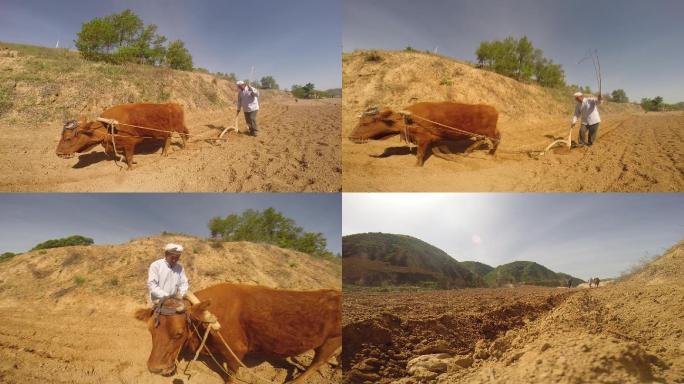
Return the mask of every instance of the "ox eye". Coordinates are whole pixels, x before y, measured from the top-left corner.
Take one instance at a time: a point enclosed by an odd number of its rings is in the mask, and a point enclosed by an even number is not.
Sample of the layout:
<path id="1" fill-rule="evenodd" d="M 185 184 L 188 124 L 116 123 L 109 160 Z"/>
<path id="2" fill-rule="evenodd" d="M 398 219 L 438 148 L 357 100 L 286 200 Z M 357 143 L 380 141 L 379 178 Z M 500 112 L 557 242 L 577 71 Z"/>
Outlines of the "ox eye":
<path id="1" fill-rule="evenodd" d="M 178 339 L 182 337 L 183 335 L 183 333 L 181 332 L 179 332 L 174 335 L 174 339 Z"/>

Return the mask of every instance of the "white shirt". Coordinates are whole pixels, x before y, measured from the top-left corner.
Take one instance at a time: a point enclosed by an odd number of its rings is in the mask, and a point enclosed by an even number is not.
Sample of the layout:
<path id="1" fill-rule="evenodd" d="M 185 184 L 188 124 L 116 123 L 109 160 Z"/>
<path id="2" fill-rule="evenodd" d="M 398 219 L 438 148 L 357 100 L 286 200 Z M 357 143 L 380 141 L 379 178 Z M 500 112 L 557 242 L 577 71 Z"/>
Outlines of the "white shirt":
<path id="1" fill-rule="evenodd" d="M 172 269 L 164 257 L 152 263 L 149 268 L 147 285 L 150 293 L 150 299 L 153 301 L 168 296 L 178 295 L 182 297 L 189 290 L 189 283 L 182 266 L 177 263 Z"/>
<path id="2" fill-rule="evenodd" d="M 246 112 L 250 112 L 254 111 L 259 110 L 259 102 L 258 104 L 259 91 L 251 86 L 246 86 L 243 90 L 239 90 L 238 93 L 237 107 L 238 113 L 242 109 Z"/>
<path id="3" fill-rule="evenodd" d="M 601 122 L 597 106 L 602 102 L 595 98 L 591 98 L 585 97 L 581 103 L 576 103 L 576 106 L 572 121 L 573 126 L 581 115 L 581 125 L 591 125 Z"/>

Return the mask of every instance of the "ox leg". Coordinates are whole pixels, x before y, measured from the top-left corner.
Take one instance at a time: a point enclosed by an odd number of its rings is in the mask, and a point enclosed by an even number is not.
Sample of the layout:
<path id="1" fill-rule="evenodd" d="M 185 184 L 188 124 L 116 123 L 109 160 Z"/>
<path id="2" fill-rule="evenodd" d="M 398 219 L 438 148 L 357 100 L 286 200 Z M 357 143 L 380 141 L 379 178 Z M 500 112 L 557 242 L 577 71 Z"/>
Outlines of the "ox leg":
<path id="1" fill-rule="evenodd" d="M 182 142 L 181 148 L 185 148 L 188 137 L 188 135 L 184 133 L 182 133 L 180 134 Z"/>
<path id="2" fill-rule="evenodd" d="M 431 146 L 431 142 L 427 141 L 429 142 L 424 142 L 420 143 L 420 141 L 417 145 L 417 152 L 416 156 L 417 156 L 416 166 L 423 166 L 426 159 L 429 153 Z"/>
<path id="3" fill-rule="evenodd" d="M 162 156 L 168 156 L 168 152 L 170 147 L 171 141 L 171 137 L 169 136 L 167 136 L 164 141 L 164 146 L 162 152 Z"/>
<path id="4" fill-rule="evenodd" d="M 303 383 L 324 364 L 335 355 L 342 345 L 342 336 L 337 336 L 326 340 L 322 345 L 315 349 L 315 355 L 312 362 L 305 372 L 292 381 L 292 384 L 298 384 Z"/>
<path id="5" fill-rule="evenodd" d="M 489 153 L 490 155 L 494 155 L 497 149 L 499 144 L 499 140 L 493 141 L 489 139 L 488 140 L 490 145 L 490 149 Z"/>
<path id="6" fill-rule="evenodd" d="M 136 145 L 130 145 L 132 146 L 128 146 L 124 147 L 124 154 L 125 158 L 128 168 L 128 170 L 132 170 L 134 166 L 133 157 L 135 146 Z"/>
<path id="7" fill-rule="evenodd" d="M 231 384 L 236 383 L 236 377 L 238 373 L 239 368 L 241 367 L 240 363 L 233 358 L 229 351 L 225 350 L 225 347 L 221 347 L 222 351 L 222 354 L 225 358 L 228 369 L 231 374 L 226 383 Z M 243 360 L 248 348 L 244 343 L 237 343 L 231 346 L 234 353 L 241 362 Z"/>

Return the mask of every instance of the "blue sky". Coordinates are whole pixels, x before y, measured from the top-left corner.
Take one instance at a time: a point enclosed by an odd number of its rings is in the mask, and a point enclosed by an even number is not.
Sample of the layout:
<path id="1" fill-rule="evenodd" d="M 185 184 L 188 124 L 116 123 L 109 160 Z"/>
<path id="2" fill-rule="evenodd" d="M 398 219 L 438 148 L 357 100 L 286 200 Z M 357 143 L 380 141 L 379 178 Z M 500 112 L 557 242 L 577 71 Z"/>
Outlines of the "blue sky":
<path id="1" fill-rule="evenodd" d="M 45 240 L 78 234 L 93 238 L 97 244 L 117 244 L 136 238 L 152 235 L 157 235 L 163 231 L 188 233 L 202 237 L 209 237 L 207 223 L 212 216 L 225 216 L 232 213 L 240 213 L 249 208 L 261 210 L 272 207 L 293 219 L 306 231 L 323 233 L 328 242 L 328 249 L 335 253 L 341 252 L 341 199 L 339 194 L 302 194 L 280 193 L 218 194 L 193 193 L 189 194 L 91 194 L 85 193 L 71 194 L 53 193 L 49 194 L 0 194 L 0 252 L 22 252 Z"/>
<path id="2" fill-rule="evenodd" d="M 363 48 L 402 49 L 409 45 L 422 50 L 431 50 L 463 60 L 476 61 L 475 52 L 481 41 L 502 39 L 510 35 L 517 37 L 527 35 L 536 47 L 544 50 L 545 56 L 564 66 L 567 83 L 591 86 L 594 91 L 598 88 L 591 62 L 578 63 L 590 49 L 598 49 L 603 73 L 603 92 L 623 88 L 632 100 L 639 100 L 643 97 L 663 96 L 667 102 L 684 101 L 684 50 L 682 46 L 684 32 L 684 0 L 598 0 L 594 1 L 504 0 L 344 0 L 343 5 L 343 47 L 345 52 Z"/>
<path id="3" fill-rule="evenodd" d="M 341 87 L 341 13 L 339 0 L 297 0 L 289 1 L 267 0 L 256 1 L 186 0 L 100 0 L 96 1 L 76 0 L 2 0 L 0 7 L 0 41 L 30 44 L 54 47 L 58 39 L 62 47 L 72 47 L 82 23 L 91 19 L 131 9 L 147 24 L 158 24 L 160 33 L 172 40 L 182 39 L 193 56 L 196 66 L 227 73 L 234 72 L 241 78 L 248 78 L 254 65 L 256 78 L 272 74 L 282 87 L 313 82 L 318 89 Z"/>
<path id="4" fill-rule="evenodd" d="M 614 193 L 588 194 L 482 193 L 478 194 L 404 193 L 373 194 L 345 193 L 343 197 L 343 235 L 367 232 L 381 232 L 411 235 L 440 248 L 459 261 L 473 260 L 496 266 L 517 260 L 535 261 L 557 272 L 565 272 L 586 280 L 593 276 L 616 277 L 646 255 L 658 255 L 684 237 L 684 194 L 639 193 L 623 194 Z"/>

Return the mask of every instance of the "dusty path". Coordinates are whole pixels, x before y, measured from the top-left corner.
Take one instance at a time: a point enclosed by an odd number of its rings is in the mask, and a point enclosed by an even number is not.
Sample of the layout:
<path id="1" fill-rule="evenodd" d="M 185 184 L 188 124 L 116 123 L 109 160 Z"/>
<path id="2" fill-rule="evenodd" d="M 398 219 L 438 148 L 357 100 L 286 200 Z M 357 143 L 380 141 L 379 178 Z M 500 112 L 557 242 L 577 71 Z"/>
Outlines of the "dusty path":
<path id="1" fill-rule="evenodd" d="M 191 380 L 180 371 L 170 378 L 149 373 L 145 366 L 151 346 L 151 340 L 145 324 L 134 319 L 132 315 L 133 311 L 140 306 L 128 300 L 104 300 L 92 297 L 81 297 L 81 304 L 67 305 L 47 305 L 33 306 L 7 300 L 0 303 L 0 383 L 141 383 L 145 384 L 224 383 L 218 373 L 218 369 L 210 359 L 203 357 L 191 366 Z M 297 367 L 307 367 L 313 356 L 312 352 L 297 358 L 298 364 L 278 359 L 245 361 L 251 371 L 275 383 L 284 383 L 289 375 L 298 374 Z M 309 382 L 316 384 L 330 384 L 340 382 L 341 371 L 326 364 L 320 372 L 314 374 Z M 261 383 L 242 368 L 237 383 Z M 191 356 L 186 355 L 179 365 L 182 372 Z"/>
<path id="2" fill-rule="evenodd" d="M 341 189 L 340 140 L 340 100 L 330 99 L 293 102 L 265 103 L 259 115 L 260 135 L 256 138 L 229 132 L 225 142 L 213 143 L 201 139 L 217 136 L 232 117 L 224 113 L 186 114 L 186 124 L 191 134 L 195 136 L 184 150 L 174 144 L 171 154 L 165 158 L 160 156 L 161 148 L 153 148 L 145 153 L 136 153 L 136 168 L 133 172 L 120 169 L 104 153 L 101 146 L 77 158 L 66 160 L 58 158 L 54 153 L 59 139 L 61 121 L 41 126 L 9 126 L 3 122 L 0 144 L 0 171 L 4 175 L 0 185 L 0 191 L 110 192 L 245 192 L 250 191 L 333 192 Z M 242 115 L 239 124 L 242 131 L 246 128 Z"/>
<path id="3" fill-rule="evenodd" d="M 469 157 L 458 157 L 454 162 L 432 156 L 422 168 L 414 166 L 415 156 L 409 153 L 407 147 L 396 138 L 362 145 L 352 144 L 347 138 L 357 120 L 345 114 L 343 141 L 343 187 L 345 191 L 555 191 L 578 192 L 671 192 L 684 190 L 684 113 L 650 113 L 646 114 L 604 114 L 597 144 L 591 148 L 574 149 L 569 153 L 561 151 L 536 159 L 528 155 L 528 151 L 543 149 L 552 139 L 567 136 L 567 128 L 548 129 L 551 127 L 568 127 L 567 118 L 528 123 L 507 121 L 499 124 L 503 137 L 499 151 L 493 159 L 480 150 Z M 377 157 L 390 151 L 394 155 Z"/>

